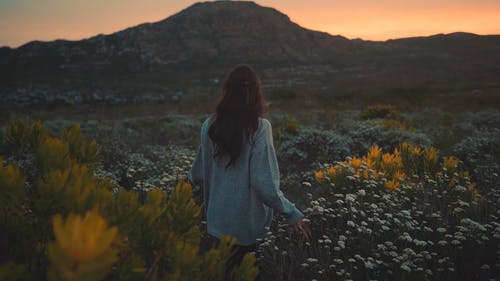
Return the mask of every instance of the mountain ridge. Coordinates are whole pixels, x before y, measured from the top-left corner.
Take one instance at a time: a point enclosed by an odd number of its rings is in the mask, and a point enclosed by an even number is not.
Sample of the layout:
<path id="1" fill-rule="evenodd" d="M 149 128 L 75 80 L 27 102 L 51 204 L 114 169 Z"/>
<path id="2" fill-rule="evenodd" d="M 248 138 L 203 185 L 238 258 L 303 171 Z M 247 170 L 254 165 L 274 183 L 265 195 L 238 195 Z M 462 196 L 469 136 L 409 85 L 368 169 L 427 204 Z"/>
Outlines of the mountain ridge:
<path id="1" fill-rule="evenodd" d="M 43 88 L 50 100 L 52 92 L 69 91 L 71 97 L 77 89 L 84 100 L 92 100 L 96 92 L 106 92 L 106 96 L 119 96 L 121 100 L 139 100 L 148 93 L 152 93 L 161 99 L 171 97 L 181 91 L 195 96 L 201 93 L 211 93 L 220 86 L 212 81 L 221 81 L 229 68 L 239 63 L 250 63 L 266 77 L 264 87 L 272 89 L 305 88 L 311 91 L 326 91 L 355 93 L 359 91 L 420 87 L 429 83 L 459 81 L 465 75 L 475 79 L 485 79 L 497 85 L 500 71 L 494 62 L 500 62 L 500 35 L 484 36 L 461 32 L 378 41 L 348 39 L 342 36 L 306 29 L 291 21 L 288 16 L 273 8 L 264 7 L 250 1 L 218 1 L 196 3 L 171 16 L 156 22 L 139 24 L 107 35 L 100 34 L 79 41 L 57 40 L 47 42 L 33 41 L 14 49 L 0 47 L 0 100 L 11 101 L 34 88 Z"/>

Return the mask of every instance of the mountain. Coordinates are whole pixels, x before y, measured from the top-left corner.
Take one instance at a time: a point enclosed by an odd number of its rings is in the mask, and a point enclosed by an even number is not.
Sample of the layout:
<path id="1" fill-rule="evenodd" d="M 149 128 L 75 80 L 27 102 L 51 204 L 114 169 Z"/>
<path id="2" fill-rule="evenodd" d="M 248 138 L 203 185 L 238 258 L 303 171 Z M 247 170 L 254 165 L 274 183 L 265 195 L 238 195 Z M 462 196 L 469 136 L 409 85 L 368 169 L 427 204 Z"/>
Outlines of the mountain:
<path id="1" fill-rule="evenodd" d="M 78 41 L 59 40 L 48 42 L 33 41 L 16 49 L 0 48 L 0 99 L 5 102 L 30 103 L 62 101 L 72 103 L 96 100 L 102 100 L 114 102 L 160 100 L 181 95 L 197 95 L 215 92 L 220 86 L 220 82 L 231 67 L 239 63 L 250 63 L 262 74 L 266 89 L 297 88 L 343 92 L 354 92 L 366 89 L 417 87 L 428 82 L 454 81 L 462 75 L 472 75 L 498 84 L 500 55 L 500 36 L 481 36 L 463 33 L 399 39 L 382 42 L 351 40 L 341 36 L 305 29 L 294 23 L 284 14 L 272 8 L 263 7 L 253 2 L 239 1 L 216 1 L 195 4 L 159 22 L 142 24 L 108 35 L 101 35 Z"/>

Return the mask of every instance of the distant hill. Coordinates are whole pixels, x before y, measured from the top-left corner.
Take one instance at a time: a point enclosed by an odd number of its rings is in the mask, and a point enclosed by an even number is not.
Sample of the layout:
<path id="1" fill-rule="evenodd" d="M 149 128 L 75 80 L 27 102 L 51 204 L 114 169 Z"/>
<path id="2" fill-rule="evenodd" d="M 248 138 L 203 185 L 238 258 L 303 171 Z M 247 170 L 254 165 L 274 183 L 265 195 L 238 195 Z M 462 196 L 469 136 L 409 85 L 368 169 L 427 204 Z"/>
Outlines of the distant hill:
<path id="1" fill-rule="evenodd" d="M 274 90 L 298 88 L 313 91 L 340 93 L 428 88 L 429 85 L 455 84 L 459 87 L 484 83 L 500 89 L 500 35 L 482 36 L 464 33 L 441 34 L 428 37 L 405 38 L 380 42 L 347 39 L 341 36 L 305 29 L 290 21 L 288 16 L 272 8 L 262 7 L 253 2 L 233 1 L 216 1 L 195 4 L 176 14 L 158 22 L 142 24 L 108 35 L 101 35 L 78 41 L 57 40 L 50 42 L 33 41 L 16 49 L 0 48 L 0 100 L 9 103 L 39 103 L 52 102 L 75 103 L 100 100 L 116 103 L 130 101 L 136 102 L 175 99 L 184 96 L 206 95 L 215 92 L 228 69 L 238 63 L 251 63 L 262 75 L 266 89 Z"/>

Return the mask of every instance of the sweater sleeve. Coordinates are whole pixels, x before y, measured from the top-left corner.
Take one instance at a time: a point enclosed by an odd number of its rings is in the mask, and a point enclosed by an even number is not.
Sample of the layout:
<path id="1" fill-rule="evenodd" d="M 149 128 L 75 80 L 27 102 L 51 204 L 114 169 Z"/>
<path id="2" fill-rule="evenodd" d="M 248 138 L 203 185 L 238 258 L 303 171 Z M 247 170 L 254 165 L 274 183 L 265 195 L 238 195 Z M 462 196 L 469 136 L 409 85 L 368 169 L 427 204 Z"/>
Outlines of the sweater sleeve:
<path id="1" fill-rule="evenodd" d="M 271 123 L 264 119 L 262 123 L 263 127 L 259 134 L 258 134 L 252 148 L 252 152 L 250 160 L 250 178 L 251 186 L 263 202 L 277 212 L 284 215 L 291 226 L 304 216 L 289 200 L 285 198 L 279 187 L 280 181 L 279 168 L 273 144 Z"/>
<path id="2" fill-rule="evenodd" d="M 202 146 L 200 145 L 198 149 L 197 154 L 193 162 L 189 172 L 188 175 L 188 180 L 189 180 L 191 184 L 202 184 L 203 180 L 202 150 Z"/>

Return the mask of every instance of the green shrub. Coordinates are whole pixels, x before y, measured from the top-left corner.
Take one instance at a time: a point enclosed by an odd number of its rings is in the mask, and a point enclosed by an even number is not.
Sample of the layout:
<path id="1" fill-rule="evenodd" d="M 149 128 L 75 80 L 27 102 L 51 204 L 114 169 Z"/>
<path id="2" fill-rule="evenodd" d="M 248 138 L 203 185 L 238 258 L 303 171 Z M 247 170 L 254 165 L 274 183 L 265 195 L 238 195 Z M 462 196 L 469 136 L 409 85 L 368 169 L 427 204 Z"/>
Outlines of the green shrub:
<path id="1" fill-rule="evenodd" d="M 62 139 L 68 143 L 70 152 L 76 159 L 80 163 L 85 163 L 93 169 L 95 169 L 100 159 L 99 150 L 96 141 L 94 140 L 90 142 L 86 141 L 81 135 L 80 125 L 76 125 L 70 128 L 64 128 L 62 134 Z"/>
<path id="2" fill-rule="evenodd" d="M 300 126 L 296 121 L 292 120 L 286 120 L 281 126 L 281 128 L 284 132 L 289 134 L 296 135 L 298 134 L 300 130 Z"/>
<path id="3" fill-rule="evenodd" d="M 22 120 L 11 118 L 9 121 L 7 128 L 4 134 L 4 140 L 6 147 L 12 151 L 17 153 L 29 150 L 35 150 L 39 144 L 42 140 L 44 135 L 46 135 L 46 130 L 41 121 L 33 121 L 28 119 Z"/>
<path id="4" fill-rule="evenodd" d="M 376 124 L 382 126 L 384 129 L 389 130 L 406 130 L 404 131 L 414 130 L 414 128 L 410 126 L 410 125 L 403 121 L 392 119 L 383 119 L 381 120 L 376 122 Z"/>
<path id="5" fill-rule="evenodd" d="M 392 105 L 388 104 L 374 104 L 376 105 L 371 105 L 364 108 L 361 113 L 361 117 L 364 119 L 385 118 L 394 118 L 398 116 L 398 111 L 396 107 Z"/>
<path id="6" fill-rule="evenodd" d="M 143 201 L 137 192 L 119 189 L 108 179 L 95 176 L 93 168 L 98 160 L 97 145 L 93 142 L 87 142 L 81 137 L 79 125 L 63 130 L 62 137 L 41 136 L 39 143 L 33 146 L 34 162 L 25 162 L 21 170 L 15 163 L 0 166 L 0 273 L 1 279 L 38 280 L 246 280 L 254 280 L 258 272 L 253 255 L 247 255 L 240 266 L 230 270 L 226 270 L 226 263 L 232 254 L 235 239 L 224 237 L 218 247 L 200 254 L 200 241 L 203 234 L 201 227 L 201 208 L 192 197 L 192 188 L 188 183 L 180 182 L 170 193 L 158 189 L 145 192 Z M 14 120 L 6 131 L 13 137 L 11 143 L 24 148 L 27 141 L 26 126 Z M 26 173 L 34 177 L 27 180 Z"/>

